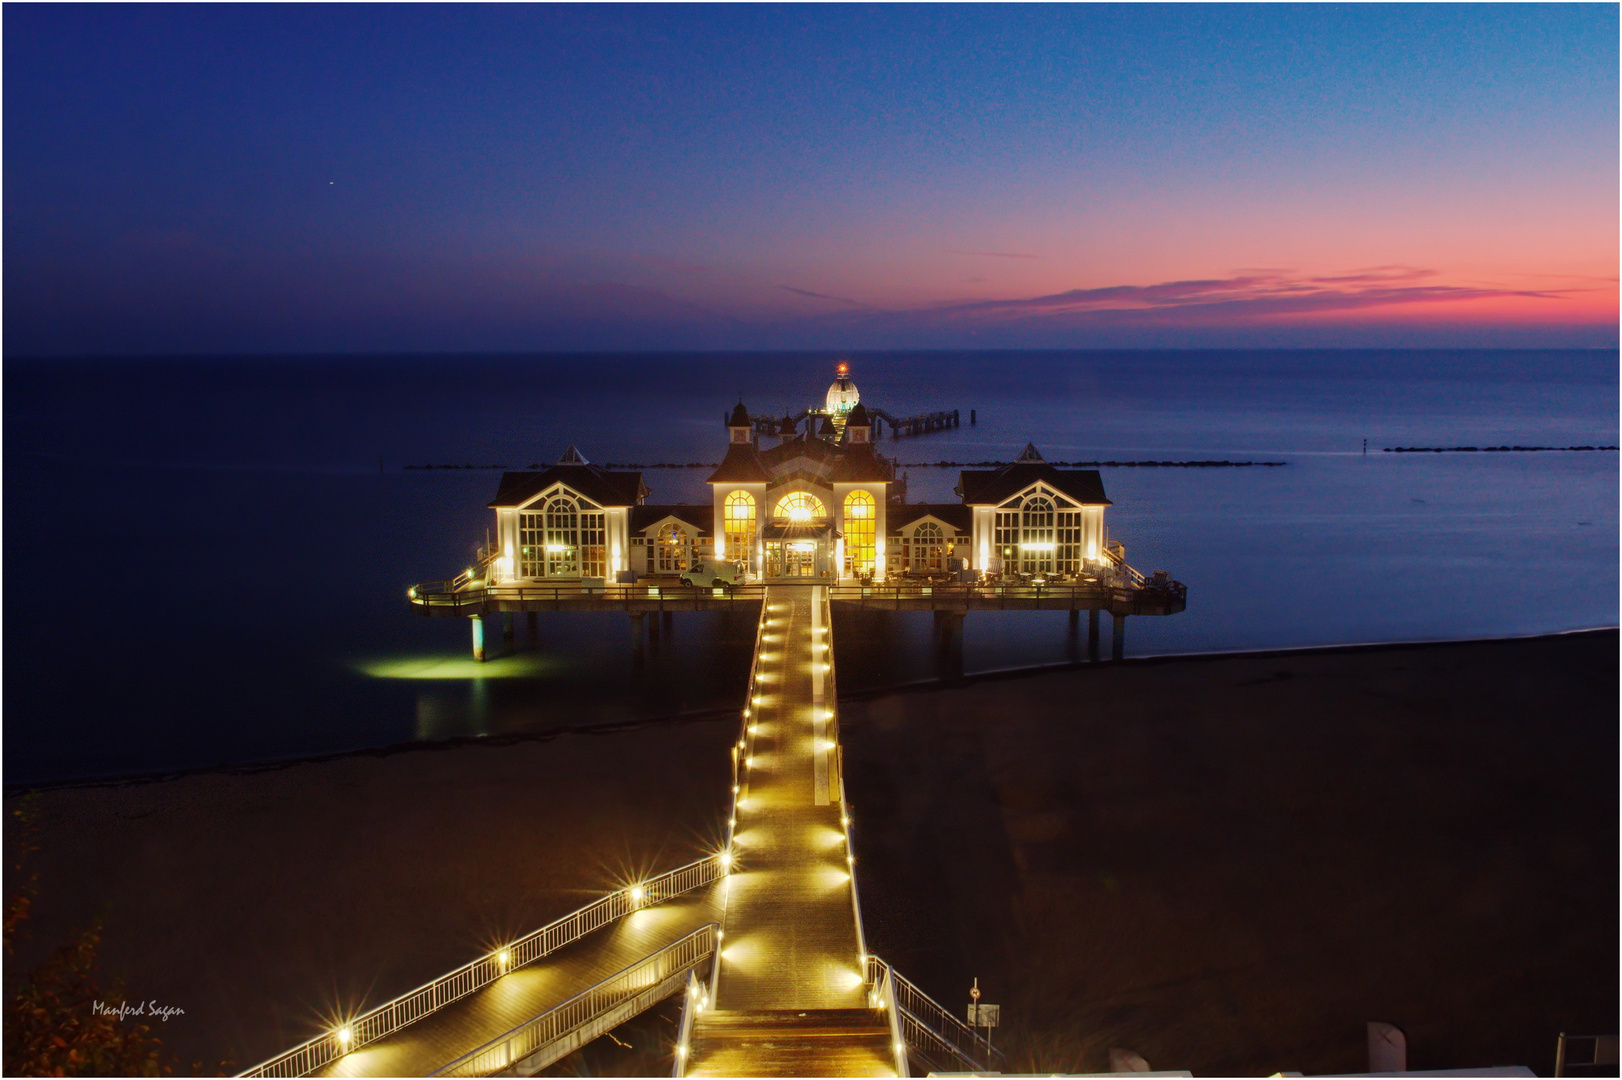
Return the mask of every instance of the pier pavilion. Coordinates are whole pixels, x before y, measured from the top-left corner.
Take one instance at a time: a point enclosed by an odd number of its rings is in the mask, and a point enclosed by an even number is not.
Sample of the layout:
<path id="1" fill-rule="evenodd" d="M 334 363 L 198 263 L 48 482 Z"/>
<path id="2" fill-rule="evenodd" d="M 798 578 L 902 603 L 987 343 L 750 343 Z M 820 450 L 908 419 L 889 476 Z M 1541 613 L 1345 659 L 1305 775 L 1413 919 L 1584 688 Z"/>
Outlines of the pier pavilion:
<path id="1" fill-rule="evenodd" d="M 762 425 L 740 401 L 726 418 L 726 455 L 707 480 L 712 492 L 710 506 L 650 504 L 641 472 L 592 466 L 572 445 L 548 470 L 505 473 L 493 502 L 497 545 L 471 577 L 497 585 L 571 583 L 594 587 L 650 576 L 678 576 L 703 559 L 736 562 L 751 582 L 879 583 L 891 577 L 952 577 L 957 581 L 1076 581 L 1115 574 L 1120 560 L 1110 558 L 1104 515 L 1109 503 L 1098 471 L 1054 468 L 1029 444 L 1014 462 L 996 469 L 962 471 L 953 504 L 907 503 L 895 462 L 880 453 L 873 439 L 874 420 L 843 364 L 820 409 Z"/>
<path id="2" fill-rule="evenodd" d="M 1104 531 L 1105 495 L 1097 472 L 1052 467 L 1031 445 L 1008 465 L 960 474 L 956 504 L 909 504 L 871 437 L 872 418 L 843 368 L 819 410 L 763 425 L 740 403 L 726 415 L 727 455 L 710 477 L 710 506 L 650 504 L 640 472 L 595 467 L 572 447 L 548 470 L 506 473 L 493 501 L 498 541 L 467 574 L 411 588 L 412 607 L 423 616 L 469 618 L 477 660 L 485 658 L 484 619 L 502 617 L 509 640 L 516 612 L 622 610 L 640 633 L 648 613 L 753 608 L 758 614 L 754 655 L 732 760 L 732 803 L 719 848 L 698 861 L 625 887 L 391 1001 L 347 1017 L 244 1076 L 533 1075 L 646 1009 L 680 994 L 684 1011 L 671 1051 L 676 1076 L 901 1076 L 932 1072 L 1000 1072 L 1006 1064 L 988 1040 L 870 951 L 864 933 L 839 730 L 833 635 L 839 608 L 933 611 L 950 670 L 961 672 L 961 621 L 972 610 L 1068 610 L 1073 629 L 1082 610 L 1089 612 L 1089 657 L 1098 659 L 1098 615 L 1112 613 L 1112 655 L 1122 657 L 1125 618 L 1183 611 L 1186 589 L 1162 572 L 1145 579 Z M 736 560 L 748 570 L 747 580 L 701 588 L 680 584 L 680 573 L 699 558 Z"/>

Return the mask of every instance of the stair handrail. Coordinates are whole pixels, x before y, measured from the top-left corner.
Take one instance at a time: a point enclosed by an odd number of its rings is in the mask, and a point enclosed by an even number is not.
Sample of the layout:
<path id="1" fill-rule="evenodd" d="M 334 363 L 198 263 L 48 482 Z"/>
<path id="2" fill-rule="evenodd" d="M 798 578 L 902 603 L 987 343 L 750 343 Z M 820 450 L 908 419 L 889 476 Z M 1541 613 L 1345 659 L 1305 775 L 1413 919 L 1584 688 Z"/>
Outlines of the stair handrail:
<path id="1" fill-rule="evenodd" d="M 922 1029 L 931 1033 L 958 1057 L 981 1070 L 994 1069 L 998 1062 L 1006 1062 L 1006 1056 L 994 1047 L 982 1036 L 893 969 L 888 963 L 876 956 L 869 955 L 867 975 L 869 986 L 883 984 L 887 974 L 893 976 L 890 992 L 891 1001 L 904 1017 L 911 1017 Z"/>
<path id="2" fill-rule="evenodd" d="M 244 1077 L 299 1077 L 308 1075 L 338 1057 L 393 1033 L 454 1002 L 628 914 L 672 898 L 717 880 L 723 872 L 719 854 L 707 856 L 661 875 L 618 890 L 415 989 L 334 1026 L 312 1038 L 237 1075 Z"/>
<path id="3" fill-rule="evenodd" d="M 673 978 L 688 972 L 715 951 L 719 924 L 711 922 L 516 1027 L 433 1071 L 429 1076 L 489 1075 L 509 1068 L 601 1016 L 643 995 L 656 994 Z M 661 994 L 646 1004 L 652 1005 L 665 996 Z M 658 972 L 661 963 L 667 966 L 662 975 Z"/>

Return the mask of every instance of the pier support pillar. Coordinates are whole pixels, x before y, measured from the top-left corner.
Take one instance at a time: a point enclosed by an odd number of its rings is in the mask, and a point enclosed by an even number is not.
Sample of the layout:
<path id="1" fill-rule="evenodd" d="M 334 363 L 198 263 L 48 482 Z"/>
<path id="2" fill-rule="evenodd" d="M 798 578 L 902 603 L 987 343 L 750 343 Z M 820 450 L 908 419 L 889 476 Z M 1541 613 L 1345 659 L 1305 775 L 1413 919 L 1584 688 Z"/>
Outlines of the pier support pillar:
<path id="1" fill-rule="evenodd" d="M 470 616 L 472 643 L 472 651 L 473 659 L 477 662 L 482 662 L 486 660 L 483 618 L 482 614 L 475 614 Z"/>
<path id="2" fill-rule="evenodd" d="M 515 617 L 513 613 L 508 612 L 503 614 L 503 643 L 506 651 L 512 652 L 515 641 Z"/>
<path id="3" fill-rule="evenodd" d="M 1094 608 L 1088 611 L 1088 644 L 1087 649 L 1089 662 L 1097 662 L 1100 658 L 1100 614 L 1098 609 Z"/>
<path id="4" fill-rule="evenodd" d="M 1112 629 L 1112 660 L 1120 660 L 1124 659 L 1124 639 L 1126 616 L 1118 613 L 1112 613 L 1113 624 Z"/>

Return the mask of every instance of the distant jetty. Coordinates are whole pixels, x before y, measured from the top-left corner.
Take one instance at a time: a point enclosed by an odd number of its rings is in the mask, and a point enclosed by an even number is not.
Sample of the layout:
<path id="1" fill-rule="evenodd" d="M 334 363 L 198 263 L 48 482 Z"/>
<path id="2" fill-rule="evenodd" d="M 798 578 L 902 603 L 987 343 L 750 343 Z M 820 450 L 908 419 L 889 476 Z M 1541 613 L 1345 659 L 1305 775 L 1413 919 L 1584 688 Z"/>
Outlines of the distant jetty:
<path id="1" fill-rule="evenodd" d="M 1059 461 L 1050 463 L 1058 467 L 1082 467 L 1089 468 L 1112 467 L 1219 468 L 1254 467 L 1282 467 L 1289 463 L 1282 461 L 1239 461 L 1217 460 L 1161 461 L 1150 460 L 1138 461 L 1095 460 L 1091 461 Z M 1006 466 L 1009 462 L 995 461 L 965 462 L 943 461 L 900 463 L 902 467 L 915 468 L 996 468 Z"/>
<path id="2" fill-rule="evenodd" d="M 1382 450 L 1387 453 L 1458 453 L 1553 452 L 1617 451 L 1618 447 L 1614 445 L 1581 445 L 1561 447 L 1545 446 L 1518 446 L 1501 445 L 1480 447 L 1472 446 L 1438 447 L 1387 447 Z"/>

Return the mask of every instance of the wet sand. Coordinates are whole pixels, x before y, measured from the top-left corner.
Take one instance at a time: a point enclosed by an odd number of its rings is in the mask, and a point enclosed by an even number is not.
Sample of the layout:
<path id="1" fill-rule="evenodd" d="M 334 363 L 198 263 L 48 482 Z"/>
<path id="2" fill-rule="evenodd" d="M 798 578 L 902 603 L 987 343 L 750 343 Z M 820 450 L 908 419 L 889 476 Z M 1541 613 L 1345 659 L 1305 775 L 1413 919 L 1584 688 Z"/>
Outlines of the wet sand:
<path id="1" fill-rule="evenodd" d="M 973 975 L 1003 1007 L 1012 1068 L 1104 1070 L 1110 1046 L 1135 1049 L 1157 1067 L 1233 1074 L 1364 1069 L 1363 1022 L 1378 1018 L 1407 1029 L 1412 1068 L 1514 1063 L 1550 1071 L 1555 1032 L 1612 1032 L 1618 1007 L 1617 634 L 1612 632 L 1522 641 L 1130 662 L 843 702 L 841 722 L 869 944 L 928 992 L 956 1008 Z M 159 1031 L 183 1061 L 254 1063 L 305 1038 L 334 1001 L 383 1001 L 465 961 L 498 937 L 533 928 L 648 869 L 680 865 L 720 835 L 735 720 L 716 719 L 607 732 L 391 752 L 155 781 L 44 790 L 31 799 L 42 845 L 33 943 L 6 966 L 13 973 L 105 910 L 104 966 L 138 999 L 187 1009 Z M 669 1018 L 649 1015 L 623 1051 L 604 1040 L 555 1072 L 642 1073 Z"/>

